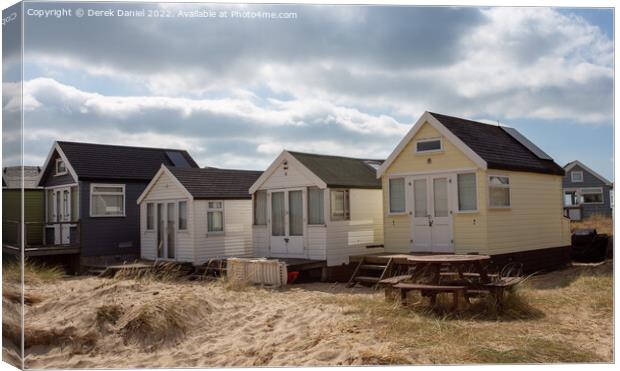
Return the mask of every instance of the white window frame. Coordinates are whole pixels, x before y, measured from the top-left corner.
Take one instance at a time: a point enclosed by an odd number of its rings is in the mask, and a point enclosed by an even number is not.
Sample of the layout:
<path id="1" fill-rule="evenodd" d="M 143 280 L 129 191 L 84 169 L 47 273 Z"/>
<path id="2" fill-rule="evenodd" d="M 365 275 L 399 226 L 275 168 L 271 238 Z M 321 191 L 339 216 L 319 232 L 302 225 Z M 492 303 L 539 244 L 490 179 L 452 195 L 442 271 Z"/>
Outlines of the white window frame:
<path id="1" fill-rule="evenodd" d="M 499 174 L 488 174 L 487 181 L 487 191 L 488 205 L 489 209 L 510 209 L 512 206 L 512 188 L 511 190 L 512 183 L 509 175 Z M 509 206 L 495 206 L 491 205 L 491 187 L 500 188 L 509 188 Z M 491 177 L 501 177 L 508 178 L 508 185 L 491 185 Z"/>
<path id="2" fill-rule="evenodd" d="M 254 194 L 252 200 L 252 226 L 263 227 L 267 227 L 268 225 L 269 214 L 268 210 L 269 194 L 267 190 L 257 190 Z M 259 192 L 264 192 L 265 196 L 265 220 L 264 224 L 257 224 L 256 221 L 256 204 L 258 197 Z"/>
<path id="3" fill-rule="evenodd" d="M 387 191 L 387 197 L 388 215 L 392 216 L 399 215 L 406 215 L 407 213 L 408 208 L 407 201 L 407 190 L 408 180 L 406 177 L 402 176 L 394 176 L 388 178 Z M 390 181 L 396 179 L 403 179 L 404 185 L 404 192 L 405 206 L 403 211 L 401 212 L 394 212 L 391 210 L 390 193 Z"/>
<path id="4" fill-rule="evenodd" d="M 156 214 L 156 208 L 157 202 L 147 202 L 145 208 L 145 218 L 146 216 L 145 225 L 145 231 L 148 232 L 155 232 L 156 230 L 157 221 Z M 152 217 L 153 219 L 152 228 L 148 229 L 149 223 L 148 224 L 149 217 L 148 212 L 148 208 L 149 204 L 153 206 L 153 211 Z"/>
<path id="5" fill-rule="evenodd" d="M 583 171 L 571 171 L 571 182 L 574 183 L 583 183 L 584 180 L 583 175 Z M 575 180 L 574 174 L 580 174 L 581 176 L 581 180 Z"/>
<path id="6" fill-rule="evenodd" d="M 190 221 L 189 214 L 190 214 L 189 209 L 189 204 L 188 200 L 179 200 L 177 201 L 176 210 L 176 228 L 177 232 L 181 233 L 185 233 L 189 231 L 189 219 Z M 183 229 L 180 228 L 180 203 L 182 203 L 185 202 L 186 206 L 186 227 Z"/>
<path id="7" fill-rule="evenodd" d="M 340 188 L 335 188 L 333 189 L 329 189 L 329 213 L 330 221 L 338 222 L 345 221 L 351 221 L 350 193 L 350 189 Z M 342 219 L 338 218 L 339 219 L 334 219 L 332 204 L 332 198 L 331 196 L 332 192 L 345 192 L 345 197 L 343 202 L 344 211 L 343 209 L 344 214 Z"/>
<path id="8" fill-rule="evenodd" d="M 454 178 L 456 188 L 455 186 L 456 198 L 455 196 L 456 204 L 456 213 L 460 214 L 479 213 L 480 208 L 479 205 L 480 200 L 479 199 L 479 179 L 478 174 L 474 171 L 464 171 L 460 172 L 457 172 Z M 459 207 L 458 181 L 458 175 L 462 175 L 464 174 L 473 174 L 475 179 L 475 188 L 476 202 L 476 206 L 474 210 L 460 210 Z M 490 204 L 490 199 L 489 202 Z"/>
<path id="9" fill-rule="evenodd" d="M 68 174 L 68 168 L 66 162 L 61 158 L 57 158 L 55 162 L 55 169 L 54 176 L 60 176 Z M 58 169 L 59 165 L 61 162 L 65 164 L 64 165 L 65 169 L 64 172 L 59 172 Z"/>
<path id="10" fill-rule="evenodd" d="M 225 204 L 224 200 L 206 200 L 207 202 L 206 221 L 206 225 L 207 235 L 220 235 L 225 234 L 226 227 L 225 226 Z M 208 216 L 209 212 L 213 212 L 216 211 L 220 211 L 222 214 L 222 231 L 209 231 L 208 220 Z M 221 208 L 211 208 L 209 205 L 210 202 L 221 202 Z"/>
<path id="11" fill-rule="evenodd" d="M 307 225 L 310 226 L 325 226 L 326 224 L 325 200 L 326 196 L 326 189 L 324 189 L 317 187 L 307 187 L 306 194 L 306 205 L 307 221 Z M 322 218 L 323 222 L 318 224 L 310 223 L 310 188 L 322 191 L 322 195 L 323 213 Z M 330 221 L 331 219 L 331 201 L 330 203 Z"/>
<path id="12" fill-rule="evenodd" d="M 90 183 L 89 204 L 89 216 L 92 218 L 115 218 L 126 217 L 126 188 L 125 184 L 114 184 L 94 183 Z M 93 214 L 93 191 L 95 187 L 122 187 L 123 205 L 123 215 L 97 215 Z M 118 195 L 118 193 L 98 193 L 101 194 L 109 194 Z"/>
<path id="13" fill-rule="evenodd" d="M 432 138 L 420 139 L 415 141 L 415 153 L 418 154 L 422 154 L 439 153 L 444 151 L 443 140 L 440 136 L 436 138 Z M 421 143 L 429 142 L 433 142 L 434 141 L 439 141 L 440 145 L 440 148 L 436 150 L 429 150 L 419 151 L 418 148 L 418 144 Z"/>
<path id="14" fill-rule="evenodd" d="M 580 192 L 580 198 L 581 204 L 588 205 L 600 205 L 605 203 L 604 198 L 604 192 L 602 187 L 588 187 L 584 188 L 581 188 L 579 194 Z M 585 202 L 584 194 L 585 195 L 587 194 L 601 194 L 601 202 Z"/>

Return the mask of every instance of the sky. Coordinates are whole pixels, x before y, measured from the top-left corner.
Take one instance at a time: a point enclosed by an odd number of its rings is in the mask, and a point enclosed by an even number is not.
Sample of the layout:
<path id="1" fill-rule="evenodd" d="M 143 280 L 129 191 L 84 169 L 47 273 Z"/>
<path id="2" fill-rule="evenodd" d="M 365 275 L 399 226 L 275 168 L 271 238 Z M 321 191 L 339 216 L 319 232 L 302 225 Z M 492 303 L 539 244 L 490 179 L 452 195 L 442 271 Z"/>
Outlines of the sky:
<path id="1" fill-rule="evenodd" d="M 613 179 L 613 11 L 608 9 L 449 7 L 256 5 L 170 4 L 25 4 L 32 14 L 25 17 L 24 74 L 24 164 L 42 164 L 54 140 L 66 140 L 187 149 L 201 166 L 253 169 L 265 169 L 283 149 L 368 158 L 386 158 L 425 110 L 515 127 L 562 165 L 577 159 L 609 179 Z M 88 16 L 88 10 L 144 10 L 163 17 Z M 295 13 L 295 18 L 242 18 L 250 12 Z M 62 8 L 73 9 L 73 17 L 39 17 L 41 11 Z M 212 11 L 219 16 L 187 18 L 190 11 Z M 3 98 L 4 109 L 18 109 L 17 100 Z M 77 7 L 85 9 L 84 17 L 75 17 Z M 6 92 L 17 91 L 15 86 L 5 83 Z M 4 63 L 4 72 L 16 67 Z"/>

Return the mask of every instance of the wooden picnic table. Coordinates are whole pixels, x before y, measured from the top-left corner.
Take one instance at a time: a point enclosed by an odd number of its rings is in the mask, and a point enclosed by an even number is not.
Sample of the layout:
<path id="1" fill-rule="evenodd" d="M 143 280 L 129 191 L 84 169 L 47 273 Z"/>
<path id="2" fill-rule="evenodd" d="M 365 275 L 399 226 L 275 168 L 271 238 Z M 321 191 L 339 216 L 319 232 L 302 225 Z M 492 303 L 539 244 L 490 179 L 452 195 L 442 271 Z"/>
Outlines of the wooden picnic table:
<path id="1" fill-rule="evenodd" d="M 491 279 L 483 263 L 490 261 L 490 256 L 484 255 L 447 255 L 430 255 L 412 256 L 406 259 L 414 265 L 414 272 L 412 275 L 412 281 L 415 281 L 423 273 L 429 271 L 432 273 L 431 284 L 439 285 L 441 277 L 441 268 L 446 267 L 456 272 L 461 280 L 466 282 L 468 281 L 465 274 L 469 265 L 475 270 L 467 273 L 475 273 L 479 275 L 481 284 L 491 283 Z"/>

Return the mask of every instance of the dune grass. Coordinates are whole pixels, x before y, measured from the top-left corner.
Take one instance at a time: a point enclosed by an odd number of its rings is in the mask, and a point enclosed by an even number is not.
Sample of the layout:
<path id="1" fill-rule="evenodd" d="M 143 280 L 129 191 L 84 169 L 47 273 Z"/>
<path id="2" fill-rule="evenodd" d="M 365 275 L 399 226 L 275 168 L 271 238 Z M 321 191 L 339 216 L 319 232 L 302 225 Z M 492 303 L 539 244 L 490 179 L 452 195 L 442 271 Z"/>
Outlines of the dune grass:
<path id="1" fill-rule="evenodd" d="M 326 302 L 337 303 L 352 320 L 348 325 L 357 328 L 369 328 L 384 341 L 398 344 L 400 348 L 399 357 L 414 363 L 460 364 L 467 363 L 544 363 L 567 362 L 611 362 L 613 358 L 612 348 L 613 330 L 613 278 L 611 262 L 601 267 L 572 268 L 535 277 L 524 284 L 506 298 L 503 312 L 498 312 L 487 300 L 478 300 L 466 311 L 454 314 L 449 308 L 450 302 L 448 295 L 439 301 L 436 308 L 429 308 L 428 299 L 415 295 L 409 298 L 410 305 L 404 308 L 400 303 L 383 300 L 379 296 L 341 295 L 325 298 Z"/>
<path id="2" fill-rule="evenodd" d="M 581 221 L 575 221 L 571 222 L 571 232 L 576 229 L 585 228 L 595 228 L 599 234 L 607 234 L 613 237 L 613 221 L 611 217 L 603 216 L 605 215 L 596 214 Z"/>
<path id="3" fill-rule="evenodd" d="M 64 275 L 62 268 L 55 266 L 50 266 L 40 263 L 39 263 L 26 259 L 23 267 L 24 279 L 26 284 L 34 284 L 55 281 L 61 279 Z M 19 261 L 12 261 L 10 262 L 5 262 L 2 267 L 2 276 L 3 282 L 14 283 L 18 284 L 21 283 L 21 272 L 22 270 Z"/>

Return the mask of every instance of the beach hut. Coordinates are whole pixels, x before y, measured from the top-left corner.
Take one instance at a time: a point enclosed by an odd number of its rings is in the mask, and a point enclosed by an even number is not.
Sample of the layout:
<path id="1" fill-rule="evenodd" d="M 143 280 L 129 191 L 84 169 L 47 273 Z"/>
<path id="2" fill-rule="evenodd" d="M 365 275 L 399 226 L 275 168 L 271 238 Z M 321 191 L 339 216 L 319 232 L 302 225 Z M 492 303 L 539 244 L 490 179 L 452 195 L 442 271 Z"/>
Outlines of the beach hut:
<path id="1" fill-rule="evenodd" d="M 562 188 L 564 169 L 549 156 L 513 128 L 482 123 L 426 111 L 377 171 L 383 185 L 384 211 L 385 251 L 397 253 L 473 253 L 493 255 L 493 261 L 499 264 L 512 260 L 520 261 L 529 269 L 561 265 L 570 258 L 570 222 L 563 215 Z"/>
<path id="2" fill-rule="evenodd" d="M 2 216 L 3 222 L 2 239 L 5 250 L 9 252 L 20 248 L 22 241 L 20 237 L 23 233 L 26 237 L 23 242 L 25 247 L 39 246 L 43 243 L 44 207 L 44 190 L 36 185 L 41 169 L 37 166 L 10 166 L 4 168 L 2 176 L 3 183 L 2 190 Z M 23 216 L 22 213 L 22 199 L 23 201 Z"/>
<path id="3" fill-rule="evenodd" d="M 140 251 L 140 236 L 139 211 L 136 200 L 162 165 L 186 168 L 198 168 L 197 164 L 186 150 L 108 145 L 76 142 L 58 141 L 53 144 L 40 174 L 37 185 L 44 188 L 45 196 L 45 223 L 43 231 L 44 245 L 25 254 L 47 255 L 50 260 L 54 255 L 73 260 L 77 259 L 82 266 L 95 266 L 120 263 L 137 259 Z"/>
<path id="4" fill-rule="evenodd" d="M 176 168 L 162 165 L 137 201 L 140 208 L 140 221 L 141 257 L 148 260 L 167 260 L 192 263 L 198 266 L 213 259 L 252 256 L 252 203 L 249 188 L 263 172 L 257 171 L 220 169 L 212 168 Z"/>
<path id="5" fill-rule="evenodd" d="M 605 217 L 611 217 L 613 212 L 613 184 L 607 179 L 576 159 L 564 166 L 566 174 L 563 181 L 565 214 L 572 220 L 580 220 L 589 218 L 595 215 L 599 215 Z"/>
<path id="6" fill-rule="evenodd" d="M 289 151 L 284 150 L 250 188 L 253 199 L 253 241 L 255 256 L 305 259 L 323 261 L 330 267 L 347 264 L 351 255 L 383 251 L 383 228 L 381 183 L 376 177 L 376 169 L 383 160 L 360 159 Z"/>

